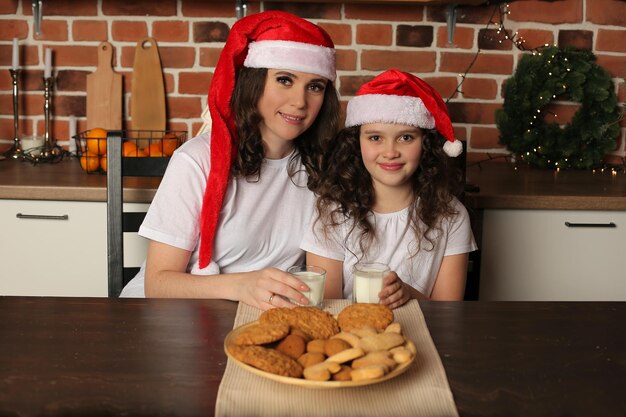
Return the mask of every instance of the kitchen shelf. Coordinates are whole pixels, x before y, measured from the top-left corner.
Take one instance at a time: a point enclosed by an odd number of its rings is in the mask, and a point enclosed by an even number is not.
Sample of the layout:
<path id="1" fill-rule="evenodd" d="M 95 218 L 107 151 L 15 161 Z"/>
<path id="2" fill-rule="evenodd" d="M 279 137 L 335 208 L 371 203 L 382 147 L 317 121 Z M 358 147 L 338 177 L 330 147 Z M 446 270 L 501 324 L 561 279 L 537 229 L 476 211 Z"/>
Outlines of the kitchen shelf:
<path id="1" fill-rule="evenodd" d="M 490 1 L 487 0 L 344 0 L 340 3 L 353 4 L 424 4 L 466 5 L 476 6 L 486 4 Z M 297 2 L 298 3 L 336 3 L 335 1 L 329 0 L 284 0 L 283 3 Z M 247 3 L 259 2 L 262 0 L 248 0 Z"/>

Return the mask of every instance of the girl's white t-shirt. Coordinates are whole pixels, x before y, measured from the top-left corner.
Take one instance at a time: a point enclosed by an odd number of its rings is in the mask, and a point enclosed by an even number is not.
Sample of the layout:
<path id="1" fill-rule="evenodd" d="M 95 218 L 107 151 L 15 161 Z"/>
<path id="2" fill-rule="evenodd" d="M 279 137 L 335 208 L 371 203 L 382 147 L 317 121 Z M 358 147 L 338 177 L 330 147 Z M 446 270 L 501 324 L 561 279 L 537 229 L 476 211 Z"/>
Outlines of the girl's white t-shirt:
<path id="1" fill-rule="evenodd" d="M 298 247 L 314 210 L 314 195 L 306 186 L 307 174 L 299 159 L 295 163 L 299 170 L 293 178 L 288 175 L 288 167 L 291 156 L 278 160 L 264 160 L 259 180 L 230 179 L 218 221 L 211 263 L 204 269 L 199 268 L 199 241 L 201 208 L 210 168 L 210 131 L 186 142 L 174 153 L 139 231 L 140 236 L 192 252 L 186 271 L 197 276 L 258 270 L 268 267 L 274 267 L 284 270 L 291 266 L 304 262 L 304 252 Z M 138 274 L 123 289 L 121 297 L 144 297 L 145 262 Z"/>
<path id="2" fill-rule="evenodd" d="M 458 214 L 450 218 L 443 219 L 441 223 L 441 231 L 436 233 L 433 247 L 422 237 L 421 248 L 415 256 L 417 245 L 414 230 L 408 226 L 408 208 L 392 213 L 372 213 L 370 219 L 375 226 L 376 240 L 372 244 L 366 256 L 362 256 L 358 243 L 359 231 L 355 231 L 349 235 L 351 221 L 347 221 L 332 230 L 328 239 L 323 238 L 321 221 L 312 221 L 304 236 L 301 248 L 308 252 L 331 259 L 343 262 L 343 298 L 352 299 L 353 286 L 352 267 L 359 261 L 379 262 L 387 264 L 402 280 L 426 295 L 430 296 L 444 256 L 466 253 L 476 250 L 477 246 L 474 239 L 467 211 L 458 200 L 454 198 L 453 205 Z"/>

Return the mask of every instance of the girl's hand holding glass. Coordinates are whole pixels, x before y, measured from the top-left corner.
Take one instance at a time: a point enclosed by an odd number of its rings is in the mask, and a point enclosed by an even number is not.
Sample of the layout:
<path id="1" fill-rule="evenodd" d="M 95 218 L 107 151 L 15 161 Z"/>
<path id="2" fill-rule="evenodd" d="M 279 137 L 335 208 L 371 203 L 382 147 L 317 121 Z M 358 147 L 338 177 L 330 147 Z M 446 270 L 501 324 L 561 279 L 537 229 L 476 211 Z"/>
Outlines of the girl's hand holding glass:
<path id="1" fill-rule="evenodd" d="M 402 306 L 412 298 L 412 292 L 418 290 L 411 289 L 409 285 L 403 282 L 399 277 L 396 272 L 392 271 L 383 278 L 383 288 L 379 294 L 380 299 L 380 303 L 392 309 Z"/>

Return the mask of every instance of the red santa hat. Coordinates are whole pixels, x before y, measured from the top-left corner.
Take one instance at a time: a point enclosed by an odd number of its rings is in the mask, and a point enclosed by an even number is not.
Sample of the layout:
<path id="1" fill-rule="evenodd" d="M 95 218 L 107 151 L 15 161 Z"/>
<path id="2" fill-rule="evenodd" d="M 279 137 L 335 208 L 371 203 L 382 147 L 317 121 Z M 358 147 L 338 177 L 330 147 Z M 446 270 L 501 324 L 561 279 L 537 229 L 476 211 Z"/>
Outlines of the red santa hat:
<path id="1" fill-rule="evenodd" d="M 382 73 L 363 85 L 349 102 L 347 108 L 346 127 L 350 127 L 374 123 L 387 123 L 408 125 L 426 129 L 435 129 L 448 140 L 443 147 L 444 151 L 448 156 L 455 157 L 462 153 L 462 143 L 454 138 L 454 133 L 446 105 L 438 92 L 424 81 L 415 76 L 395 69 L 391 69 Z"/>
<path id="2" fill-rule="evenodd" d="M 244 17 L 233 25 L 221 54 L 209 89 L 208 104 L 212 121 L 211 140 L 211 165 L 204 197 L 200 222 L 200 244 L 199 265 L 201 269 L 209 265 L 213 252 L 213 244 L 218 220 L 236 152 L 236 145 L 238 141 L 234 116 L 230 105 L 238 70 L 242 67 L 284 69 L 315 74 L 334 81 L 336 77 L 334 45 L 329 35 L 320 27 L 297 16 L 282 11 L 268 11 Z"/>

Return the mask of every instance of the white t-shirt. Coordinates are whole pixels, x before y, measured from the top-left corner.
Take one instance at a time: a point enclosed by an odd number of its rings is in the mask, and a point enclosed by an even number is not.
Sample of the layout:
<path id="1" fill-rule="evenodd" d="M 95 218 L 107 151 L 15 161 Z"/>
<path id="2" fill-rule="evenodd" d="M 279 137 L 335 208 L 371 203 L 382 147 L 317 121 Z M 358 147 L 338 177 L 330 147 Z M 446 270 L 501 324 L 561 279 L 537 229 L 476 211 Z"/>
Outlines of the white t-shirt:
<path id="1" fill-rule="evenodd" d="M 207 275 L 258 270 L 270 266 L 285 270 L 290 266 L 304 262 L 304 252 L 298 248 L 314 209 L 314 195 L 306 186 L 307 174 L 298 158 L 296 166 L 300 168 L 294 178 L 288 175 L 289 156 L 279 160 L 264 160 L 259 180 L 230 179 L 218 221 L 211 263 L 204 269 L 199 269 L 199 223 L 204 193 L 210 169 L 210 133 L 205 133 L 186 142 L 174 154 L 139 231 L 140 236 L 192 252 L 186 271 L 196 275 Z M 121 297 L 144 297 L 144 264 L 139 273 L 126 286 L 122 292 Z"/>
<path id="2" fill-rule="evenodd" d="M 352 267 L 359 261 L 379 262 L 387 264 L 402 280 L 426 295 L 431 294 L 444 256 L 467 253 L 477 249 L 467 211 L 456 198 L 453 203 L 458 214 L 451 218 L 443 220 L 441 230 L 435 238 L 433 248 L 423 237 L 421 249 L 412 257 L 416 247 L 415 233 L 408 225 L 408 208 L 392 213 L 373 213 L 370 218 L 375 227 L 376 240 L 372 244 L 366 256 L 363 257 L 358 244 L 359 230 L 355 231 L 348 236 L 351 222 L 345 222 L 332 230 L 328 240 L 323 238 L 321 221 L 314 222 L 305 234 L 301 247 L 308 252 L 331 259 L 343 262 L 343 296 L 351 300 L 353 287 Z"/>

